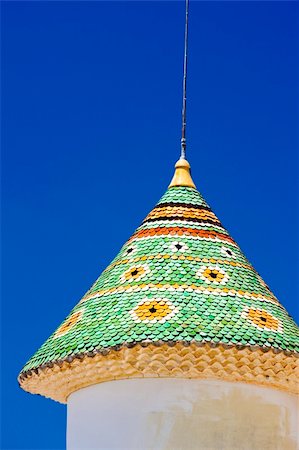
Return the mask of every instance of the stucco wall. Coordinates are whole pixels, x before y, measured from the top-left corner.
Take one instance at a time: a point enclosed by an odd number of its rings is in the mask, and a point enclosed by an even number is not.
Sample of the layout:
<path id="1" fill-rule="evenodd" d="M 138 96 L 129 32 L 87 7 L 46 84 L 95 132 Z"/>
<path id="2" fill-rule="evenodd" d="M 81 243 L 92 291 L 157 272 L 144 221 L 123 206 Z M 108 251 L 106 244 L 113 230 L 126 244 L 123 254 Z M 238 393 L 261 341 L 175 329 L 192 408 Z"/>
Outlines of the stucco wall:
<path id="1" fill-rule="evenodd" d="M 72 394 L 68 401 L 68 417 L 67 436 L 68 450 L 81 449 L 137 449 L 172 450 L 176 449 L 233 450 L 298 450 L 298 416 L 296 396 L 279 391 L 247 384 L 205 380 L 169 379 L 131 379 L 103 383 L 85 388 Z"/>

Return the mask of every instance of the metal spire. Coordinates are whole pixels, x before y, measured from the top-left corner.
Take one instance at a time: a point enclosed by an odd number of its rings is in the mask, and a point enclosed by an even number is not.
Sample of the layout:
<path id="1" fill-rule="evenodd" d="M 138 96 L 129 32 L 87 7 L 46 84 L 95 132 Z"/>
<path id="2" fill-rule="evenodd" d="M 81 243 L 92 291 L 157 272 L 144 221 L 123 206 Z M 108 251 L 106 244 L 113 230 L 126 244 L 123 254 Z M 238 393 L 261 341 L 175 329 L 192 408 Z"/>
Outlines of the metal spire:
<path id="1" fill-rule="evenodd" d="M 181 159 L 186 159 L 186 91 L 187 69 L 187 61 L 188 39 L 188 18 L 189 0 L 186 0 L 186 5 L 185 24 L 185 28 L 184 51 L 184 64 L 183 87 L 183 93 L 182 116 L 182 127 L 181 148 Z"/>

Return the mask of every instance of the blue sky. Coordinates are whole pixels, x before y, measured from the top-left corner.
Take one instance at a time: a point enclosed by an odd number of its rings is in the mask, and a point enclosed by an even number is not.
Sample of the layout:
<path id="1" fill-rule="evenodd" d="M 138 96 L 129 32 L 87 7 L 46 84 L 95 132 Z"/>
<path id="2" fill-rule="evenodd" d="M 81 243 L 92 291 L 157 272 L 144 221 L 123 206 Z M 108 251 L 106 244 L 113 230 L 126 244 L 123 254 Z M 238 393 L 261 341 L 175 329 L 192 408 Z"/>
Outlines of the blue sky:
<path id="1" fill-rule="evenodd" d="M 2 324 L 3 335 L 2 384 L 3 416 L 2 449 L 63 449 L 65 444 L 66 407 L 49 400 L 28 394 L 18 388 L 16 377 L 23 364 L 54 330 L 89 287 L 167 188 L 179 153 L 184 20 L 184 2 L 73 2 L 2 2 L 2 205 L 3 281 Z M 249 259 L 293 317 L 298 321 L 297 255 L 297 185 L 298 87 L 296 2 L 200 2 L 191 0 L 190 9 L 187 150 L 193 176 L 198 188 Z"/>

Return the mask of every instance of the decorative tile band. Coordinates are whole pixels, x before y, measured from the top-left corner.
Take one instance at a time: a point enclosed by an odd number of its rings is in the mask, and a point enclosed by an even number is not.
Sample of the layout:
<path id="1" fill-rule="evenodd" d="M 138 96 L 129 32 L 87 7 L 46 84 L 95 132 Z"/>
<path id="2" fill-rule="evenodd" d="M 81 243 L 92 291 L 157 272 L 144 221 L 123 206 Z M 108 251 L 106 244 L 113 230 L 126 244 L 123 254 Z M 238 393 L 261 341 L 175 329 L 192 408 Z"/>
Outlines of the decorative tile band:
<path id="1" fill-rule="evenodd" d="M 117 380 L 129 378 L 158 378 L 215 379 L 233 382 L 242 382 L 256 384 L 271 388 L 275 388 L 293 393 L 298 393 L 298 359 L 293 355 L 287 355 L 281 352 L 277 354 L 270 349 L 260 349 L 256 347 L 238 347 L 217 345 L 189 343 L 170 343 L 171 345 L 162 342 L 155 345 L 146 343 L 129 348 L 124 346 L 117 351 L 113 350 L 87 355 L 79 355 L 64 362 L 33 371 L 27 376 L 23 375 L 18 379 L 24 390 L 49 397 L 61 403 L 66 403 L 68 397 L 71 393 L 87 386 L 105 381 Z"/>
<path id="2" fill-rule="evenodd" d="M 197 205 L 192 203 L 188 203 L 170 202 L 166 202 L 164 203 L 158 203 L 153 209 L 153 211 L 156 210 L 167 207 L 176 208 L 189 208 L 196 209 L 200 210 L 211 211 L 211 208 L 205 204 Z"/>
<path id="3" fill-rule="evenodd" d="M 157 236 L 161 236 L 174 235 L 180 236 L 184 235 L 189 236 L 195 236 L 208 239 L 234 243 L 233 239 L 225 234 L 214 231 L 201 230 L 190 228 L 172 227 L 166 228 L 168 227 L 147 229 L 142 229 L 135 232 L 129 241 L 139 237 Z"/>
<path id="4" fill-rule="evenodd" d="M 240 262 L 225 260 L 219 260 L 212 258 L 206 258 L 194 257 L 190 255 L 180 255 L 180 260 L 194 261 L 206 263 L 230 265 L 234 267 L 242 267 L 247 269 L 254 270 L 250 264 L 245 264 Z M 116 261 L 108 266 L 105 270 L 106 271 L 116 266 L 126 264 L 130 262 L 131 264 L 143 261 L 143 257 L 138 257 L 131 259 L 124 259 Z M 164 254 L 166 255 L 159 254 L 155 255 L 150 255 L 146 258 L 149 260 L 158 259 L 170 259 L 174 260 L 178 259 L 178 255 L 172 255 Z"/>
<path id="5" fill-rule="evenodd" d="M 191 216 L 187 217 L 182 215 L 164 216 L 160 215 L 162 216 L 154 217 L 150 217 L 143 222 L 143 224 L 148 223 L 155 223 L 157 220 L 162 221 L 168 221 L 172 223 L 174 221 L 184 219 L 184 221 L 192 223 L 206 224 L 211 225 L 215 225 L 219 227 L 221 227 L 221 223 L 217 220 L 209 219 L 211 218 L 199 217 L 193 217 Z"/>
<path id="6" fill-rule="evenodd" d="M 82 303 L 88 300 L 97 298 L 114 293 L 133 292 L 138 292 L 151 290 L 152 291 L 168 291 L 172 292 L 176 291 L 182 292 L 184 291 L 211 294 L 218 296 L 235 296 L 242 298 L 254 300 L 258 300 L 275 304 L 281 308 L 284 309 L 282 305 L 277 301 L 275 297 L 266 297 L 255 293 L 224 288 L 217 288 L 210 286 L 198 286 L 194 284 L 186 285 L 188 284 L 170 284 L 166 283 L 162 284 L 145 283 L 140 285 L 130 285 L 114 287 L 91 293 L 82 298 L 79 303 Z"/>
<path id="7" fill-rule="evenodd" d="M 156 219 L 156 221 L 143 223 L 139 228 L 139 230 L 143 229 L 156 228 L 161 228 L 165 227 L 166 228 L 170 226 L 173 227 L 181 227 L 186 228 L 190 227 L 190 222 L 182 219 L 169 221 L 170 220 L 166 220 Z M 222 233 L 228 236 L 228 232 L 224 229 L 222 225 L 218 225 L 202 221 L 198 222 L 192 222 L 192 229 L 199 229 L 199 230 L 203 229 L 209 231 L 217 231 Z M 186 238 L 191 238 L 191 236 L 186 236 Z"/>
<path id="8" fill-rule="evenodd" d="M 160 220 L 178 220 L 183 219 L 187 221 L 202 222 L 209 221 L 212 223 L 221 224 L 217 218 L 214 213 L 206 209 L 191 208 L 187 208 L 179 207 L 181 208 L 169 207 L 155 207 L 152 211 L 146 218 L 143 223 L 159 219 Z"/>

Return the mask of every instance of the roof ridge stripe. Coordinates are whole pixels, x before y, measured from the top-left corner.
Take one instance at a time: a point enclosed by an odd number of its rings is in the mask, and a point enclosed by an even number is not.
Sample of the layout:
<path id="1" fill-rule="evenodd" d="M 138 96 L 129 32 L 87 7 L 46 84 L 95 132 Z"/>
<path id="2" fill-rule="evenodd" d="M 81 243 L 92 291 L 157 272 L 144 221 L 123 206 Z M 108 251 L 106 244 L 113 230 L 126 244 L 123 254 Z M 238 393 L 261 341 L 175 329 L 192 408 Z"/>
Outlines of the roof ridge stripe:
<path id="1" fill-rule="evenodd" d="M 215 231 L 199 230 L 190 228 L 176 227 L 157 227 L 159 228 L 137 230 L 131 237 L 128 242 L 139 236 L 146 237 L 144 236 L 161 235 L 169 235 L 177 233 L 178 234 L 184 234 L 188 235 L 189 234 L 195 236 L 212 239 L 217 239 L 224 241 L 228 241 L 234 243 L 234 241 L 231 237 Z"/>
<path id="2" fill-rule="evenodd" d="M 206 258 L 194 257 L 190 255 L 185 256 L 181 254 L 181 259 L 184 260 L 202 262 L 209 262 L 213 264 L 215 263 L 219 264 L 230 265 L 236 267 L 241 267 L 253 270 L 256 273 L 255 269 L 250 264 L 246 264 L 239 262 L 226 260 L 222 259 L 222 260 L 211 258 Z M 112 268 L 118 265 L 138 262 L 142 261 L 141 257 L 136 257 L 131 259 L 125 259 L 116 261 L 108 266 L 104 271 L 110 270 Z M 169 259 L 178 259 L 173 255 L 166 254 L 164 255 L 159 254 L 155 255 L 150 255 L 148 259 L 162 259 L 160 258 Z"/>
<path id="3" fill-rule="evenodd" d="M 155 206 L 152 211 L 159 209 L 163 207 L 176 207 L 193 208 L 195 209 L 211 211 L 212 212 L 211 208 L 207 205 L 200 205 L 192 203 L 176 202 L 167 202 L 163 203 L 160 203 Z"/>
<path id="4" fill-rule="evenodd" d="M 179 285 L 175 288 L 168 283 L 162 284 L 157 284 L 149 283 L 151 284 L 137 285 L 130 285 L 114 287 L 109 289 L 102 290 L 96 291 L 89 295 L 84 296 L 79 303 L 80 304 L 90 299 L 99 297 L 113 293 L 120 293 L 128 291 L 136 292 L 143 291 L 153 290 L 162 291 L 166 291 L 168 290 L 172 292 L 176 290 L 180 291 L 185 290 L 191 292 L 197 292 L 199 293 L 204 292 L 218 296 L 236 296 L 240 298 L 251 299 L 263 301 L 270 302 L 280 307 L 284 310 L 285 309 L 277 300 L 270 296 L 269 297 L 262 294 L 256 294 L 253 292 L 242 291 L 238 291 L 233 289 L 225 289 L 216 288 L 209 286 L 201 286 L 190 284 L 183 284 Z"/>
<path id="5" fill-rule="evenodd" d="M 170 221 L 174 221 L 179 220 L 183 217 L 186 222 L 204 223 L 208 223 L 214 225 L 220 226 L 224 228 L 219 220 L 206 219 L 202 218 L 192 217 L 185 217 L 182 215 L 177 214 L 179 215 L 169 216 L 159 216 L 159 218 L 150 218 L 146 219 L 141 223 L 143 224 L 151 222 L 156 222 L 157 220 Z"/>

